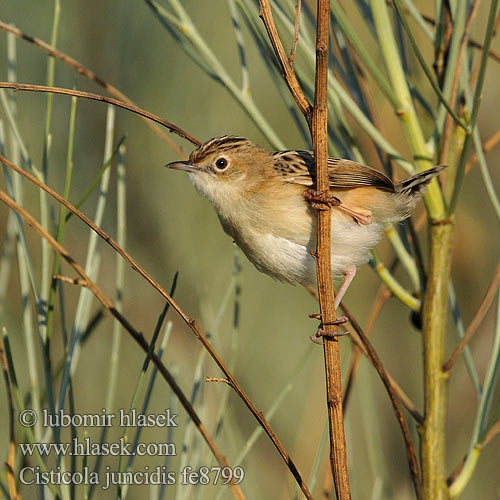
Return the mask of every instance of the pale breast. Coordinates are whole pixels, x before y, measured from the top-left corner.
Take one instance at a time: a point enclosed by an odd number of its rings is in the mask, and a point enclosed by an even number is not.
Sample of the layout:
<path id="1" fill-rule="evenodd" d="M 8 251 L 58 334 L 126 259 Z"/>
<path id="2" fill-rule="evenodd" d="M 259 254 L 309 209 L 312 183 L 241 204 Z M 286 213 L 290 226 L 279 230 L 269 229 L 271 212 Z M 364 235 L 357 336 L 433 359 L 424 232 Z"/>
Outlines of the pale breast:
<path id="1" fill-rule="evenodd" d="M 286 238 L 266 233 L 268 234 L 255 234 L 252 242 L 247 238 L 243 241 L 235 240 L 247 257 L 255 266 L 258 270 L 267 274 L 276 279 L 293 283 L 297 282 L 305 285 L 309 285 L 315 283 L 315 262 L 307 247 L 293 242 Z"/>
<path id="2" fill-rule="evenodd" d="M 240 238 L 238 234 L 232 234 L 235 241 L 258 270 L 282 281 L 295 282 L 305 285 L 314 285 L 316 281 L 316 262 L 310 253 L 316 249 L 316 241 L 315 234 L 311 235 L 311 245 L 305 246 L 294 242 L 287 238 L 267 233 L 254 233 L 250 236 L 247 231 L 244 238 Z M 350 268 L 365 264 L 369 259 L 369 251 L 380 239 L 383 229 L 377 224 L 363 225 L 340 222 L 334 218 L 332 225 L 332 273 L 334 277 L 340 277 Z"/>

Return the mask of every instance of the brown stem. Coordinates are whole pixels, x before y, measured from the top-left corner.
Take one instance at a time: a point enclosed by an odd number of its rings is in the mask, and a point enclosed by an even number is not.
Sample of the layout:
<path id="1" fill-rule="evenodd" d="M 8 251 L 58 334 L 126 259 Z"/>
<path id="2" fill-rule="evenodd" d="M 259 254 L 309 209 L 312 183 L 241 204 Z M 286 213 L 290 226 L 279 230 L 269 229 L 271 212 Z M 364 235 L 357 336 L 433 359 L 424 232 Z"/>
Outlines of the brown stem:
<path id="1" fill-rule="evenodd" d="M 443 366 L 443 372 L 449 372 L 457 360 L 461 355 L 466 346 L 472 338 L 477 330 L 492 303 L 500 283 L 500 261 L 495 270 L 493 277 L 474 317 L 468 327 L 463 337 L 448 360 Z"/>
<path id="2" fill-rule="evenodd" d="M 7 24 L 0 20 L 0 29 L 12 34 L 17 37 L 33 44 L 55 58 L 60 60 L 69 66 L 75 69 L 82 75 L 99 85 L 116 98 L 129 104 L 135 105 L 133 101 L 129 99 L 126 95 L 75 59 L 70 56 L 51 46 L 42 40 L 31 36 L 17 28 L 11 25 Z M 145 123 L 181 158 L 186 157 L 183 149 L 178 146 L 154 123 L 143 117 Z"/>
<path id="3" fill-rule="evenodd" d="M 305 117 L 311 131 L 313 140 L 317 173 L 317 191 L 329 192 L 327 165 L 328 152 L 327 147 L 327 90 L 328 60 L 329 0 L 318 0 L 318 14 L 316 48 L 316 71 L 315 104 L 312 109 L 299 85 L 293 68 L 286 55 L 275 25 L 268 0 L 259 0 L 260 14 L 287 84 L 299 108 Z M 338 499 L 351 499 L 347 465 L 347 456 L 343 423 L 342 401 L 338 341 L 335 337 L 325 337 L 324 348 L 327 391 L 327 401 L 330 429 L 330 459 Z M 330 230 L 330 210 L 318 211 L 318 232 L 317 261 L 318 287 L 323 325 L 327 334 L 336 334 L 336 327 L 329 325 L 336 317 L 334 307 L 334 292 L 331 273 Z"/>
<path id="4" fill-rule="evenodd" d="M 73 96 L 104 102 L 133 112 L 143 117 L 158 123 L 164 126 L 172 132 L 189 141 L 197 146 L 201 145 L 201 142 L 179 127 L 174 124 L 136 106 L 116 99 L 110 98 L 97 94 L 69 89 L 56 87 L 5 82 L 0 82 L 0 88 L 9 88 L 15 91 L 30 91 L 52 93 Z"/>
<path id="5" fill-rule="evenodd" d="M 307 487 L 295 465 L 262 413 L 256 407 L 243 390 L 212 346 L 197 324 L 195 320 L 188 316 L 171 296 L 124 250 L 106 233 L 75 207 L 46 185 L 5 158 L 0 154 L 0 162 L 20 174 L 45 191 L 78 217 L 106 242 L 165 299 L 192 331 L 230 382 L 236 392 L 269 436 L 305 495 L 308 499 L 312 497 Z"/>
<path id="6" fill-rule="evenodd" d="M 336 326 L 331 324 L 336 320 L 336 312 L 334 308 L 334 291 L 331 268 L 331 216 L 330 209 L 318 211 L 317 238 L 317 271 L 318 291 L 322 323 L 326 335 L 324 339 L 324 352 L 328 414 L 330 434 L 330 462 L 338 500 L 347 500 L 351 498 L 348 471 L 347 454 L 343 419 L 341 377 L 339 349 Z M 311 127 L 316 167 L 316 190 L 329 193 L 327 134 L 327 82 L 328 72 L 329 0 L 317 0 L 316 67 L 315 96 Z"/>
<path id="7" fill-rule="evenodd" d="M 297 80 L 294 70 L 287 57 L 276 28 L 270 7 L 269 0 L 259 0 L 260 7 L 260 11 L 259 15 L 263 21 L 275 53 L 282 70 L 283 75 L 288 86 L 299 108 L 305 117 L 310 126 L 311 120 L 312 107 L 305 96 Z"/>

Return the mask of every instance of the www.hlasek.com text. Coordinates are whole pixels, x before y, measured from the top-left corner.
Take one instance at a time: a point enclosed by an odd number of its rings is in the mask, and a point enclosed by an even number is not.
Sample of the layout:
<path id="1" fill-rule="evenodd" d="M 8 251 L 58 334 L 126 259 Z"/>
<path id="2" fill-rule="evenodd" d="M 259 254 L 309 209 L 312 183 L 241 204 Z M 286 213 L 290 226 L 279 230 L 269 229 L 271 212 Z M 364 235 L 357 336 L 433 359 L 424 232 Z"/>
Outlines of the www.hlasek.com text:
<path id="1" fill-rule="evenodd" d="M 41 442 L 33 443 L 19 443 L 21 453 L 25 456 L 32 456 L 35 454 L 42 456 L 48 456 L 52 454 L 59 456 L 163 456 L 176 456 L 176 448 L 175 443 L 169 442 L 149 443 L 141 442 L 136 443 L 128 442 L 122 436 L 117 442 L 96 442 L 87 437 L 83 439 L 73 438 L 69 443 L 45 443 Z"/>

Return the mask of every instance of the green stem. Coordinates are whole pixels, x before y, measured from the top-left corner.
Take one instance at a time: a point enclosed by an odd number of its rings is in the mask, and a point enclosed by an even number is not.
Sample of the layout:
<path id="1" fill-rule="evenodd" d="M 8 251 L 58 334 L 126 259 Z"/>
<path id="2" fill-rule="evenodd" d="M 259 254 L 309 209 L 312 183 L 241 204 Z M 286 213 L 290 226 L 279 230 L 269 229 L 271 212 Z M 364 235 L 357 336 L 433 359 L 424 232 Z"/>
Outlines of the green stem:
<path id="1" fill-rule="evenodd" d="M 70 191 L 73 168 L 73 155 L 75 132 L 76 112 L 77 98 L 73 97 L 71 101 L 71 106 L 69 127 L 65 183 L 63 197 L 68 200 Z M 48 337 L 50 338 L 53 327 L 54 311 L 57 287 L 57 280 L 52 278 L 48 299 L 47 316 L 47 327 Z M 59 208 L 59 213 L 58 222 L 56 230 L 56 240 L 63 245 L 64 238 L 66 215 L 67 209 L 62 204 Z M 59 273 L 61 258 L 60 254 L 56 252 L 53 260 L 51 276 Z"/>
<path id="2" fill-rule="evenodd" d="M 446 449 L 445 444 L 446 422 L 447 386 L 447 375 L 442 369 L 445 357 L 446 323 L 448 312 L 448 286 L 451 267 L 451 253 L 454 229 L 451 220 L 447 220 L 432 225 L 430 231 L 431 244 L 429 270 L 423 314 L 424 368 L 424 385 L 425 417 L 422 431 L 421 450 L 421 456 L 424 496 L 425 500 L 445 500 L 449 498 L 446 480 Z"/>
<path id="3" fill-rule="evenodd" d="M 388 13 L 386 4 L 384 0 L 371 0 L 372 12 L 382 53 L 388 73 L 396 94 L 399 98 L 401 106 L 397 112 L 407 136 L 415 162 L 419 171 L 427 170 L 433 166 L 432 157 L 425 143 L 424 137 L 410 93 L 394 36 L 393 29 Z M 444 201 L 437 181 L 433 179 L 424 198 L 429 215 L 432 220 L 438 221 L 444 218 L 446 213 Z"/>
<path id="4" fill-rule="evenodd" d="M 396 253 L 407 273 L 411 281 L 415 291 L 420 291 L 421 287 L 420 278 L 415 260 L 406 248 L 400 236 L 392 224 L 391 226 L 387 228 L 385 232 Z"/>
<path id="5" fill-rule="evenodd" d="M 433 89 L 448 112 L 453 118 L 458 125 L 467 130 L 467 127 L 458 116 L 448 102 L 447 97 L 442 93 L 440 88 L 433 75 L 431 70 L 426 63 L 424 57 L 419 48 L 419 45 L 413 34 L 412 30 L 407 22 L 399 0 L 394 0 L 393 2 L 399 16 L 401 22 L 408 36 L 408 38 L 413 49 L 416 57 L 419 62 Z"/>
<path id="6" fill-rule="evenodd" d="M 360 59 L 383 93 L 391 103 L 394 108 L 399 108 L 400 104 L 399 100 L 393 89 L 390 81 L 377 64 L 365 47 L 355 29 L 350 22 L 348 16 L 338 2 L 332 2 L 331 9 L 333 14 L 343 32 L 350 42 L 355 52 Z"/>
<path id="7" fill-rule="evenodd" d="M 384 264 L 381 260 L 376 250 L 372 250 L 371 254 L 373 266 L 375 270 L 381 279 L 387 286 L 394 295 L 396 297 L 403 303 L 412 310 L 416 312 L 419 312 L 421 308 L 421 301 L 415 297 L 398 282 Z"/>

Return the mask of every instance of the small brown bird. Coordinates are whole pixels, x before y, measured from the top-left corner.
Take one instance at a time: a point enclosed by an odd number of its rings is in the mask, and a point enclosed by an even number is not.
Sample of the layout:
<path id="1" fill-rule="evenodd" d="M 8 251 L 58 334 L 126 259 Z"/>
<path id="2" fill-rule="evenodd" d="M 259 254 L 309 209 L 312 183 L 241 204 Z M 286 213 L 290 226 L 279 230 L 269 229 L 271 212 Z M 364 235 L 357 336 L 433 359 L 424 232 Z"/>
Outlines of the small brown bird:
<path id="1" fill-rule="evenodd" d="M 292 150 L 270 153 L 244 138 L 235 136 L 221 136 L 207 141 L 192 152 L 188 160 L 167 164 L 169 168 L 186 171 L 197 190 L 213 204 L 225 232 L 230 235 L 257 269 L 279 280 L 311 286 L 316 283 L 316 264 L 311 254 L 316 248 L 316 214 L 311 206 L 325 201 L 331 203 L 332 245 L 332 273 L 334 277 L 344 276 L 344 280 L 336 295 L 335 308 L 340 303 L 359 266 L 369 261 L 369 251 L 380 239 L 386 227 L 407 217 L 425 190 L 425 186 L 445 167 L 437 166 L 395 184 L 383 174 L 367 166 L 349 160 L 328 158 L 330 193 L 326 200 L 310 189 L 315 184 L 314 157 L 310 151 Z"/>

